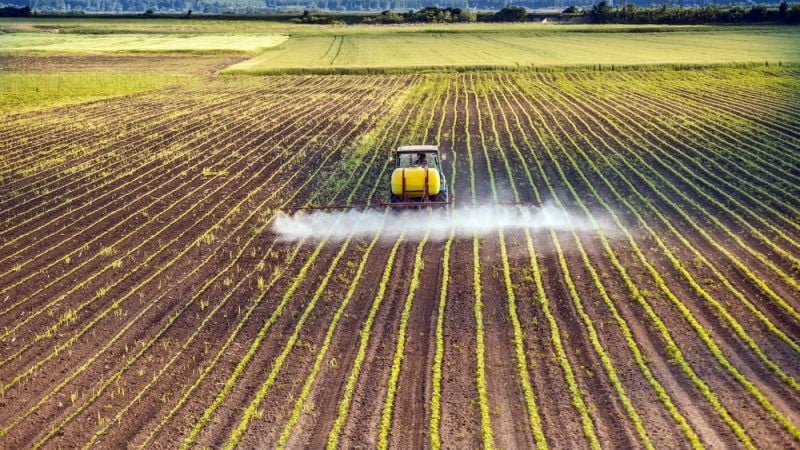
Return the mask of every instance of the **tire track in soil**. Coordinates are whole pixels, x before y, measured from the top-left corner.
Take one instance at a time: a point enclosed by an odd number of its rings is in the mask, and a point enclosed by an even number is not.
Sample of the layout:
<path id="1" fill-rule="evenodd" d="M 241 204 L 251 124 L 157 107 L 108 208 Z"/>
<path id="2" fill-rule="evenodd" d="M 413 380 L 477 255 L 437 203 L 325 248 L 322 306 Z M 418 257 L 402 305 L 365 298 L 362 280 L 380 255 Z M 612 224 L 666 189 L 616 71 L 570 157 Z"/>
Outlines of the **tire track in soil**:
<path id="1" fill-rule="evenodd" d="M 420 284 L 413 301 L 407 329 L 404 354 L 395 399 L 389 444 L 390 448 L 421 448 L 430 446 L 429 434 L 431 389 L 431 378 L 435 345 L 436 313 L 439 297 L 442 271 L 441 262 L 444 243 L 429 241 L 423 250 L 423 269 L 420 275 Z"/>
<path id="2" fill-rule="evenodd" d="M 444 448 L 478 448 L 481 444 L 480 426 L 481 420 L 478 405 L 478 393 L 475 381 L 475 369 L 477 365 L 475 349 L 476 341 L 472 286 L 472 239 L 455 238 L 451 248 L 451 279 L 445 311 L 443 327 L 444 343 L 444 353 L 442 369 L 442 384 L 441 439 Z M 469 173 L 459 170 L 460 174 Z"/>
<path id="3" fill-rule="evenodd" d="M 524 375 L 529 377 L 541 420 L 543 431 L 551 448 L 575 448 L 577 442 L 583 435 L 581 419 L 574 407 L 561 369 L 555 358 L 555 354 L 550 338 L 551 332 L 540 306 L 532 276 L 530 258 L 525 248 L 520 249 L 515 240 L 507 240 L 512 277 L 515 282 L 515 292 L 517 299 L 517 312 L 523 332 L 523 343 L 528 363 L 528 373 Z M 549 239 L 547 232 L 531 232 L 533 244 L 538 253 L 541 248 L 540 241 Z M 521 277 L 513 277 L 515 266 L 521 273 Z M 542 268 L 543 274 L 546 269 Z"/>
<path id="4" fill-rule="evenodd" d="M 482 282 L 484 305 L 483 313 L 485 337 L 486 376 L 494 440 L 498 448 L 534 448 L 535 444 L 530 428 L 530 423 L 519 378 L 519 371 L 516 364 L 513 331 L 509 316 L 507 295 L 502 274 L 502 266 L 498 236 L 491 236 L 481 240 L 481 254 Z M 506 238 L 507 246 L 510 239 Z M 514 265 L 513 259 L 509 264 Z"/>
<path id="5" fill-rule="evenodd" d="M 379 282 L 391 247 L 380 244 L 383 248 L 374 250 L 370 256 L 355 295 L 348 306 L 343 316 L 329 348 L 329 357 L 317 376 L 317 380 L 307 400 L 307 404 L 313 405 L 313 409 L 304 413 L 299 420 L 288 443 L 287 448 L 324 448 L 327 442 L 327 438 L 338 413 L 338 401 L 342 398 L 349 374 L 352 369 L 358 348 L 359 332 L 363 327 L 374 299 L 375 287 Z"/>
<path id="6" fill-rule="evenodd" d="M 386 387 L 392 362 L 392 357 L 397 341 L 397 332 L 404 300 L 408 292 L 408 285 L 413 269 L 417 244 L 413 242 L 403 242 L 397 250 L 394 267 L 387 288 L 387 293 L 378 310 L 373 326 L 364 361 L 353 394 L 347 418 L 343 426 L 339 443 L 342 448 L 362 447 L 366 446 L 373 447 L 377 444 L 378 433 Z M 391 245 L 382 243 L 375 250 L 388 257 Z"/>

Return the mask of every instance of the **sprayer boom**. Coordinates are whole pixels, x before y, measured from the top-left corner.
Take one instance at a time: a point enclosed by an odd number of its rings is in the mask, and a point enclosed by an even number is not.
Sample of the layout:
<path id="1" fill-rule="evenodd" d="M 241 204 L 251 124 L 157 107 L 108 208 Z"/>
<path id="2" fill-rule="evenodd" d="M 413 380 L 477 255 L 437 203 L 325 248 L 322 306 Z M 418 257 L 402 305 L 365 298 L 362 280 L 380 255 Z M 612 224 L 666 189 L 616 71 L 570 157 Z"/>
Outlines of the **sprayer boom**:
<path id="1" fill-rule="evenodd" d="M 352 209 L 356 210 L 379 209 L 384 209 L 388 208 L 397 209 L 424 209 L 430 207 L 442 207 L 451 205 L 455 206 L 454 202 L 450 201 L 435 201 L 421 202 L 417 201 L 397 202 L 386 201 L 380 198 L 372 203 L 329 204 L 325 205 L 290 207 L 281 208 L 282 211 L 289 213 L 300 211 L 329 210 L 347 210 Z M 483 202 L 481 203 L 467 203 L 462 206 L 471 207 L 496 206 L 541 206 L 540 202 Z"/>

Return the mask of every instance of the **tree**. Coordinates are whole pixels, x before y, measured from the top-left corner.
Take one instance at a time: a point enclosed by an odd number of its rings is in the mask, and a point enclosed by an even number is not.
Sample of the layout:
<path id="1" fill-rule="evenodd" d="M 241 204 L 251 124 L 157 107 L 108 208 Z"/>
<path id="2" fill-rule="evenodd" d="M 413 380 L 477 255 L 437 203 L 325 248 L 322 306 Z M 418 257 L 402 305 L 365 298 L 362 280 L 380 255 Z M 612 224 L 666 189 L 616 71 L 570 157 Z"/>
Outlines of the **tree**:
<path id="1" fill-rule="evenodd" d="M 610 4 L 607 0 L 603 0 L 593 6 L 590 15 L 592 22 L 599 23 L 607 23 L 611 21 L 613 15 L 613 11 Z"/>
<path id="2" fill-rule="evenodd" d="M 788 10 L 788 4 L 785 0 L 780 4 L 779 9 L 779 16 L 782 18 L 786 17 Z"/>
<path id="3" fill-rule="evenodd" d="M 766 7 L 762 6 L 753 6 L 747 14 L 747 18 L 751 21 L 765 21 L 768 17 L 768 11 Z"/>
<path id="4" fill-rule="evenodd" d="M 795 4 L 788 8 L 786 16 L 786 21 L 790 23 L 800 23 L 800 4 Z"/>
<path id="5" fill-rule="evenodd" d="M 470 10 L 464 9 L 459 12 L 456 19 L 460 22 L 477 22 L 477 15 L 474 10 Z"/>
<path id="6" fill-rule="evenodd" d="M 375 19 L 377 23 L 388 24 L 396 24 L 404 22 L 404 18 L 398 13 L 389 10 L 385 10 Z"/>
<path id="7" fill-rule="evenodd" d="M 27 6 L 19 8 L 11 6 L 7 6 L 9 7 L 4 7 L 0 8 L 0 17 L 27 17 L 31 16 L 31 10 L 30 6 Z"/>
<path id="8" fill-rule="evenodd" d="M 525 21 L 527 17 L 527 13 L 525 8 L 516 6 L 506 6 L 499 11 L 493 16 L 493 20 L 499 22 L 518 22 Z"/>

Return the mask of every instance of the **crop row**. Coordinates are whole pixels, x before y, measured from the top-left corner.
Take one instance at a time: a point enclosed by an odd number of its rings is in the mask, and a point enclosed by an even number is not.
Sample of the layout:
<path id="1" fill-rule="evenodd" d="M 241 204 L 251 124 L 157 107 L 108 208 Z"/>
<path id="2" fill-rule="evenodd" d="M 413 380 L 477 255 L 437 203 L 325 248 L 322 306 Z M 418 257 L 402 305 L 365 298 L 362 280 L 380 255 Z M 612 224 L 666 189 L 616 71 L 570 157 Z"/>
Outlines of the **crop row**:
<path id="1" fill-rule="evenodd" d="M 151 237 L 140 242 L 132 248 L 124 255 L 115 261 L 120 261 L 127 257 L 132 257 L 137 250 L 142 247 L 151 239 L 155 239 L 184 217 L 188 217 L 192 213 L 192 209 L 187 209 L 169 222 L 158 231 L 150 235 Z M 60 301 L 65 297 L 77 291 L 90 283 L 104 273 L 104 269 L 93 273 L 82 281 L 73 285 L 71 289 L 55 300 Z M 54 286 L 58 281 L 72 275 L 85 265 L 88 265 L 92 258 L 90 258 L 64 274 L 47 285 L 33 293 L 29 298 L 42 292 L 50 286 Z M 25 320 L 17 322 L 14 327 L 9 328 L 4 334 L 7 335 L 15 332 L 22 326 L 46 310 L 46 308 L 39 308 L 34 313 L 29 315 Z M 105 248 L 125 247 L 124 242 L 131 236 L 135 236 L 138 231 L 146 227 L 149 224 L 146 222 L 128 234 L 124 236 Z M 126 277 L 131 275 L 141 267 L 144 267 L 159 253 L 157 252 L 148 256 L 142 263 L 126 273 L 117 283 L 123 281 Z M 189 199 L 195 193 L 208 186 L 213 186 L 212 180 L 210 180 L 184 195 L 182 198 Z M 92 298 L 79 306 L 71 309 L 72 313 L 76 314 L 96 298 Z M 224 188 L 225 182 L 206 195 L 205 198 L 211 198 L 217 192 Z M 171 243 L 176 242 L 183 236 L 180 234 L 165 245 L 162 245 L 161 250 L 167 249 Z M 160 213 L 153 216 L 151 221 L 158 220 L 161 215 L 169 212 L 171 208 L 168 208 Z M 207 211 L 199 218 L 210 217 L 214 210 Z M 116 268 L 113 262 L 105 267 L 105 270 Z M 103 259 L 104 255 L 102 250 L 94 257 Z M 274 156 L 272 161 L 281 161 L 281 155 Z M 51 334 L 56 331 L 51 325 L 47 334 Z M 11 307 L 15 307 L 19 304 L 25 302 L 25 297 Z M 31 278 L 39 276 L 39 272 L 35 272 L 28 277 Z M 225 183 L 232 183 L 236 178 L 229 178 Z M 263 173 L 269 165 L 265 165 L 261 170 Z M 293 154 L 293 157 L 297 157 L 300 153 Z M 24 279 L 16 283 L 18 284 L 26 280 Z M 258 151 L 258 146 L 253 151 Z M 178 205 L 179 201 L 172 204 Z M 97 297 L 101 296 L 99 291 Z M 288 161 L 283 162 L 284 166 Z M 234 207 L 232 211 L 237 210 Z"/>
<path id="2" fill-rule="evenodd" d="M 657 270 L 652 267 L 644 258 L 643 254 L 637 251 L 637 253 L 640 257 L 640 261 L 649 269 L 656 280 L 658 284 L 667 295 L 675 301 L 676 306 L 680 307 L 682 304 L 671 292 L 661 278 Z M 712 353 L 716 354 L 720 360 L 722 364 L 730 369 L 735 371 L 726 361 L 719 351 L 714 351 L 714 347 L 713 342 L 706 340 L 707 344 L 709 344 L 711 349 Z M 575 149 L 580 149 L 582 146 L 570 140 L 572 135 L 571 131 L 570 133 L 565 133 L 560 136 L 564 138 L 572 144 L 571 147 Z M 557 110 L 559 111 L 568 110 L 568 106 L 565 102 L 557 106 L 554 105 L 552 109 L 547 106 L 545 110 L 549 111 L 553 111 Z M 574 160 L 564 149 L 564 153 L 567 158 L 572 164 L 574 169 L 576 167 Z M 745 382 L 745 387 L 755 395 L 759 399 L 761 398 L 757 392 L 751 391 L 750 385 Z M 687 318 L 687 319 L 691 320 L 691 313 L 686 309 L 682 309 L 683 312 Z M 591 189 L 592 189 L 592 185 L 588 179 L 584 178 L 585 185 Z M 622 202 L 623 204 L 627 204 L 624 198 L 617 194 L 617 200 Z M 705 336 L 702 328 L 695 327 L 700 334 L 701 338 Z M 595 168 L 597 166 L 593 166 L 595 169 L 598 176 L 602 179 L 603 177 L 603 173 Z M 669 255 L 669 249 L 665 246 L 661 246 L 662 250 Z M 766 409 L 771 409 L 769 403 L 761 401 L 763 405 L 764 403 Z M 634 250 L 638 247 L 631 238 L 631 244 Z M 658 234 L 652 233 L 651 229 L 651 235 L 654 239 L 658 240 Z M 613 208 L 605 207 L 610 214 L 614 212 Z M 602 199 L 602 197 L 596 192 L 594 192 L 595 198 Z M 573 117 L 593 117 L 590 115 L 577 115 Z M 587 158 L 587 162 L 592 166 L 594 160 Z M 787 425 L 789 430 L 792 430 L 793 427 L 785 422 L 782 422 Z M 562 178 L 565 183 L 567 183 L 569 179 L 564 176 Z M 609 188 L 614 191 L 613 185 L 608 184 Z M 558 121 L 556 126 L 560 127 L 560 121 Z M 698 286 L 695 282 L 694 285 L 696 289 Z M 673 259 L 673 263 L 678 260 Z M 779 416 L 777 420 L 782 420 Z M 618 225 L 622 226 L 621 221 Z M 582 154 L 583 150 L 578 152 Z M 647 229 L 646 223 L 644 224 L 646 229 Z M 740 435 L 740 438 L 743 438 L 743 435 Z M 576 193 L 576 198 L 580 198 L 577 195 Z M 641 215 L 637 217 L 641 219 Z M 735 431 L 736 429 L 735 425 L 734 427 Z"/>
<path id="3" fill-rule="evenodd" d="M 253 213 L 254 215 L 256 211 L 257 211 L 259 210 L 255 210 Z M 291 160 L 291 158 L 287 158 L 290 160 Z M 289 184 L 287 183 L 285 184 L 283 185 L 285 185 Z M 247 223 L 247 221 L 243 222 L 246 223 Z M 191 248 L 191 246 L 187 247 L 190 248 Z M 357 129 L 356 127 L 355 129 Z"/>
<path id="4" fill-rule="evenodd" d="M 704 103 L 684 101 L 693 91 L 677 74 L 653 73 L 654 87 L 643 74 L 532 74 L 500 73 L 337 77 L 333 85 L 286 77 L 304 88 L 303 100 L 245 101 L 235 116 L 253 121 L 266 108 L 277 108 L 272 121 L 251 129 L 242 123 L 216 128 L 221 144 L 204 152 L 215 133 L 180 138 L 182 156 L 150 166 L 166 183 L 129 184 L 110 207 L 88 204 L 83 210 L 54 209 L 53 227 L 36 229 L 26 236 L 36 238 L 70 221 L 108 229 L 97 234 L 82 232 L 0 253 L 4 262 L 24 257 L 19 269 L 1 273 L 4 331 L 0 379 L 8 406 L 0 417 L 0 442 L 38 447 L 51 444 L 232 447 L 270 441 L 280 446 L 452 446 L 691 446 L 697 449 L 716 442 L 747 447 L 790 446 L 800 440 L 793 413 L 800 400 L 795 266 L 798 256 L 797 200 L 771 184 L 792 186 L 796 160 L 776 157 L 764 130 L 723 124 L 728 114 L 772 105 L 782 118 L 798 113 L 796 106 L 776 96 L 747 99 L 741 107 L 730 99 L 736 81 L 705 90 Z M 570 213 L 581 228 L 501 230 L 487 236 L 450 234 L 441 241 L 428 235 L 349 236 L 342 240 L 282 242 L 270 230 L 280 205 L 370 201 L 384 189 L 391 167 L 385 149 L 407 143 L 437 143 L 447 151 L 450 194 L 460 207 L 479 202 L 536 201 Z M 791 125 L 775 125 L 776 139 L 789 155 L 796 144 Z M 142 205 L 149 216 L 132 220 L 125 205 Z M 118 184 L 96 184 L 86 196 L 101 195 Z M 600 77 L 618 82 L 600 95 Z M 189 176 L 168 180 L 176 165 Z M 148 162 L 131 153 L 130 167 Z M 121 168 L 114 179 L 131 181 Z"/>

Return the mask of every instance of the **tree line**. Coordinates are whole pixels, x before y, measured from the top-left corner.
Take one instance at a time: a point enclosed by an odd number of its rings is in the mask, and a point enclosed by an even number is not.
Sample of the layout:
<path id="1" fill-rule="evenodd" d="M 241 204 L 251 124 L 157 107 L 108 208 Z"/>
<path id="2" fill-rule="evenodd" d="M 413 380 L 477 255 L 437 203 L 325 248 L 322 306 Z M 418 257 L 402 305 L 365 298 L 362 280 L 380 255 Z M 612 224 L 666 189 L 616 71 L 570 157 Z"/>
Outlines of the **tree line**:
<path id="1" fill-rule="evenodd" d="M 697 7 L 667 6 L 643 7 L 631 2 L 615 7 L 609 0 L 603 0 L 589 8 L 582 9 L 575 6 L 568 6 L 559 13 L 532 13 L 523 5 L 509 6 L 506 0 L 497 0 L 501 5 L 495 8 L 485 8 L 496 12 L 479 11 L 476 7 L 456 6 L 455 3 L 466 4 L 464 0 L 453 0 L 451 6 L 423 6 L 418 9 L 408 8 L 417 0 L 305 0 L 312 5 L 296 15 L 288 14 L 273 15 L 283 7 L 280 2 L 289 1 L 297 8 L 297 0 L 0 0 L 0 17 L 21 17 L 52 14 L 83 15 L 87 13 L 137 13 L 146 17 L 165 15 L 190 17 L 192 13 L 226 15 L 236 18 L 271 19 L 313 24 L 345 23 L 350 24 L 362 23 L 375 24 L 479 22 L 518 22 L 550 20 L 576 22 L 638 24 L 690 24 L 770 22 L 800 24 L 800 4 L 790 4 L 784 1 L 776 8 L 757 4 L 749 7 L 712 5 Z M 496 0 L 478 0 L 474 5 L 479 5 L 484 1 L 490 4 Z M 342 9 L 356 14 L 340 14 L 335 11 Z M 357 14 L 361 10 L 382 12 Z"/>
<path id="2" fill-rule="evenodd" d="M 624 6 L 615 8 L 607 0 L 603 0 L 591 8 L 587 13 L 592 23 L 656 24 L 693 24 L 722 23 L 773 22 L 800 23 L 800 4 L 789 5 L 785 0 L 776 8 L 772 8 L 762 5 L 754 5 L 748 8 L 736 5 L 728 8 L 716 5 L 710 5 L 697 8 L 672 8 L 665 6 L 661 6 L 653 8 L 641 8 L 632 3 L 625 4 Z"/>

